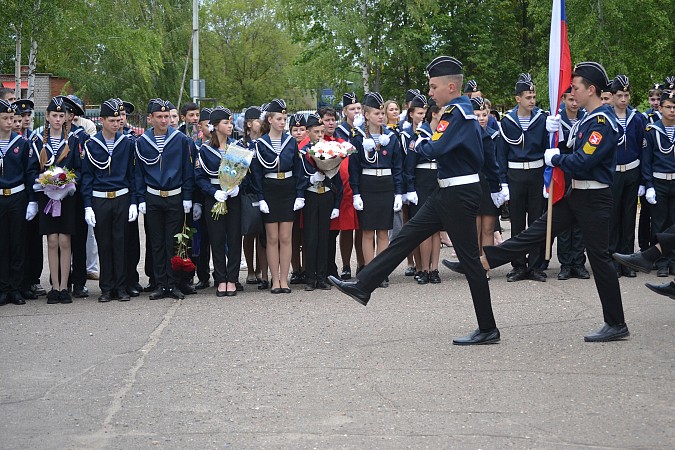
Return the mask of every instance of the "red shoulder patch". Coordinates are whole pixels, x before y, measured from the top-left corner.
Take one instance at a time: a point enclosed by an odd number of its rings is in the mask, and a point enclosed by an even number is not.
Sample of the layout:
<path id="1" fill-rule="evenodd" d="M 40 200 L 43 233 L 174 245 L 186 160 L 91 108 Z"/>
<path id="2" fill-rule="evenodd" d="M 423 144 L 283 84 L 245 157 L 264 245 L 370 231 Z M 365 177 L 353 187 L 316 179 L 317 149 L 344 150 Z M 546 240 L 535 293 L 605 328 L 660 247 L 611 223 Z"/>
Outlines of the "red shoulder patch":
<path id="1" fill-rule="evenodd" d="M 444 120 L 441 120 L 438 125 L 436 129 L 436 131 L 441 132 L 441 133 L 445 131 L 449 125 L 449 122 Z"/>
<path id="2" fill-rule="evenodd" d="M 594 131 L 590 136 L 588 140 L 589 143 L 596 146 L 600 143 L 603 137 L 598 131 Z"/>

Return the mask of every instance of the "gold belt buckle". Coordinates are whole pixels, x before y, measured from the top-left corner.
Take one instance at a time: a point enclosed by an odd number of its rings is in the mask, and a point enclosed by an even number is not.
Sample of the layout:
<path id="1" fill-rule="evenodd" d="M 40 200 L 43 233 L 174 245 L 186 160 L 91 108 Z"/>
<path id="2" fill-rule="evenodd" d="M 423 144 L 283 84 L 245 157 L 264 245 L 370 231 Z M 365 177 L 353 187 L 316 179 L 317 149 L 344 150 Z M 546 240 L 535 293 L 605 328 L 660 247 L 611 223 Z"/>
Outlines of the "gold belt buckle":
<path id="1" fill-rule="evenodd" d="M 106 198 L 111 199 L 117 198 L 116 197 L 116 192 L 107 192 L 106 194 Z"/>
<path id="2" fill-rule="evenodd" d="M 3 196 L 8 196 L 12 195 L 11 189 L 3 188 L 2 192 L 3 194 Z"/>
<path id="3" fill-rule="evenodd" d="M 283 180 L 284 178 L 285 180 L 285 173 L 278 172 L 277 175 L 277 179 Z"/>
<path id="4" fill-rule="evenodd" d="M 167 191 L 160 190 L 160 197 L 165 198 L 167 198 L 169 196 L 169 192 Z"/>
<path id="5" fill-rule="evenodd" d="M 325 186 L 321 186 L 317 188 L 317 193 L 322 194 L 326 193 Z"/>

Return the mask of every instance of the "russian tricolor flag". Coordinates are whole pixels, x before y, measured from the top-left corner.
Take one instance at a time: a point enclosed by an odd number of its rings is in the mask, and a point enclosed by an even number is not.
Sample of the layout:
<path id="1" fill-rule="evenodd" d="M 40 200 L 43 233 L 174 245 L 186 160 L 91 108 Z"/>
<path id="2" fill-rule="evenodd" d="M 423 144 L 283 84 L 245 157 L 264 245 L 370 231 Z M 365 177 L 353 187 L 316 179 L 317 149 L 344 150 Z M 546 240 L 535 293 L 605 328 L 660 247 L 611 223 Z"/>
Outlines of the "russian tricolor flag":
<path id="1" fill-rule="evenodd" d="M 549 53 L 549 69 L 548 73 L 550 108 L 551 114 L 556 115 L 560 106 L 560 98 L 571 82 L 571 57 L 569 45 L 564 0 L 553 0 L 552 7 Z M 544 178 L 545 186 L 549 186 L 552 178 L 554 185 L 552 202 L 555 203 L 563 197 L 565 190 L 564 174 L 560 168 L 546 167 Z M 550 135 L 550 148 L 558 147 L 558 132 Z"/>

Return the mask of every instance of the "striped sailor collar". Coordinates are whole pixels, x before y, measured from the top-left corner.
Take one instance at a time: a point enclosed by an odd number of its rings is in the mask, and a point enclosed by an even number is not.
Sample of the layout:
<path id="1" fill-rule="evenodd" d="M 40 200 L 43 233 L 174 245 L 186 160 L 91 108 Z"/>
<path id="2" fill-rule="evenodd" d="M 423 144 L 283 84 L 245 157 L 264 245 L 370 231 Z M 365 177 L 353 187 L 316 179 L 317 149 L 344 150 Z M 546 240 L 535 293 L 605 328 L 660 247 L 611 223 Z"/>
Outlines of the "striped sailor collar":
<path id="1" fill-rule="evenodd" d="M 89 140 L 96 142 L 98 145 L 107 150 L 107 146 L 106 141 L 101 130 L 98 133 L 93 136 L 91 136 Z M 127 136 L 121 132 L 117 131 L 115 135 L 114 140 L 113 149 L 117 147 L 118 144 L 127 138 Z"/>
<path id="2" fill-rule="evenodd" d="M 149 144 L 159 151 L 155 138 L 154 127 L 152 127 L 145 131 L 145 132 L 142 136 Z M 173 127 L 169 126 L 167 130 L 166 137 L 164 141 L 164 147 L 166 147 L 171 140 L 179 134 L 183 134 L 177 130 Z"/>
<path id="3" fill-rule="evenodd" d="M 5 154 L 18 140 L 23 139 L 21 135 L 17 133 L 12 131 L 10 135 L 10 140 L 9 138 L 8 143 L 5 149 Z M 2 156 L 4 157 L 4 153 Z"/>
<path id="4" fill-rule="evenodd" d="M 264 136 L 260 137 L 257 141 L 263 144 L 275 153 L 277 153 L 272 144 L 269 134 L 265 134 Z M 288 143 L 293 137 L 287 133 L 283 131 L 281 138 L 281 142 L 280 151 L 284 149 Z"/>
<path id="5" fill-rule="evenodd" d="M 509 118 L 513 122 L 520 127 L 520 122 L 517 113 L 519 109 L 519 105 L 516 105 L 511 112 L 508 113 L 505 117 Z M 535 106 L 532 111 L 530 115 L 530 124 L 534 123 L 540 116 L 545 116 L 544 112 L 539 108 Z"/>

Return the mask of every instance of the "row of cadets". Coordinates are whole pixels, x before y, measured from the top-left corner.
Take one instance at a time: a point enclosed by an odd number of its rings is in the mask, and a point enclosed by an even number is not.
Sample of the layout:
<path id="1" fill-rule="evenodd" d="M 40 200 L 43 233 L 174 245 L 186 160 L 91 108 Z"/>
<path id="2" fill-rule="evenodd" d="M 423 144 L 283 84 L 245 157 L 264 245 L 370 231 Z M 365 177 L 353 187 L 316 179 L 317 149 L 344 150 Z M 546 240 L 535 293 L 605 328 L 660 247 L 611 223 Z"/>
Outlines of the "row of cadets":
<path id="1" fill-rule="evenodd" d="M 206 225 L 202 230 L 206 229 L 208 234 L 214 266 L 214 283 L 216 287 L 216 296 L 236 296 L 241 256 L 241 201 L 239 195 L 239 185 L 228 191 L 223 191 L 221 187 L 218 174 L 220 165 L 229 144 L 233 142 L 231 136 L 233 128 L 232 114 L 229 109 L 221 107 L 215 107 L 210 114 L 209 124 L 211 125 L 210 140 L 200 146 L 195 164 L 195 182 L 199 190 L 203 193 L 204 209 L 206 213 L 202 215 L 202 224 Z M 225 202 L 227 207 L 227 213 L 215 218 L 210 212 L 217 202 Z M 209 254 L 202 239 L 200 252 Z M 208 271 L 208 258 L 206 262 Z"/>
<path id="2" fill-rule="evenodd" d="M 19 290 L 24 278 L 24 265 L 26 254 L 23 246 L 26 221 L 33 221 L 37 214 L 37 205 L 33 185 L 38 173 L 38 162 L 29 142 L 20 135 L 12 130 L 15 111 L 9 101 L 0 98 L 0 220 L 3 224 L 3 230 L 0 236 L 0 251 L 6 261 L 4 270 L 0 271 L 0 306 L 10 302 L 21 306 L 26 303 Z"/>
<path id="3" fill-rule="evenodd" d="M 590 275 L 585 266 L 586 259 L 583 238 L 579 224 L 574 224 L 567 230 L 560 233 L 557 237 L 557 255 L 560 265 L 560 271 L 557 276 L 558 280 L 567 280 L 571 278 L 589 279 Z M 571 85 L 563 94 L 559 112 L 562 135 L 558 147 L 562 154 L 571 154 L 573 150 L 573 135 L 572 130 L 577 123 L 585 117 L 585 111 L 580 108 L 576 98 L 571 94 Z M 571 186 L 571 174 L 564 172 L 565 186 Z"/>
<path id="4" fill-rule="evenodd" d="M 616 150 L 621 133 L 611 106 L 601 102 L 600 91 L 610 83 L 603 67 L 596 62 L 581 62 L 574 67 L 572 75 L 572 95 L 587 112 L 586 116 L 574 126 L 571 132 L 573 150 L 572 154 L 562 154 L 558 148 L 547 149 L 544 154 L 545 163 L 549 166 L 558 167 L 572 175 L 572 191 L 553 205 L 551 235 L 555 236 L 577 222 L 581 227 L 603 312 L 604 324 L 600 329 L 585 336 L 586 342 L 601 342 L 619 340 L 630 335 L 625 321 L 619 284 L 608 250 L 609 236 L 608 232 L 613 200 L 611 186 L 614 178 L 616 161 Z M 484 248 L 485 256 L 482 262 L 485 269 L 498 267 L 540 247 L 546 241 L 547 215 L 542 215 L 527 229 L 505 241 L 499 246 Z"/>
<path id="5" fill-rule="evenodd" d="M 481 195 L 479 173 L 484 161 L 480 127 L 474 116 L 469 99 L 461 94 L 463 79 L 461 62 L 452 57 L 438 56 L 427 67 L 431 96 L 437 104 L 443 105 L 440 120 L 430 139 L 425 136 L 419 137 L 415 149 L 418 154 L 428 159 L 437 161 L 438 187 L 410 220 L 405 224 L 386 250 L 373 259 L 360 273 L 356 282 L 344 281 L 329 276 L 329 281 L 341 291 L 365 306 L 369 302 L 371 294 L 409 253 L 423 241 L 442 228 L 448 231 L 460 261 L 464 265 L 472 296 L 479 328 L 465 337 L 454 339 L 453 344 L 466 345 L 493 343 L 501 339 L 492 311 L 488 281 L 479 261 L 476 225 L 476 214 Z"/>
<path id="6" fill-rule="evenodd" d="M 128 222 L 136 221 L 138 213 L 134 192 L 134 163 L 135 145 L 134 140 L 121 132 L 121 112 L 125 110 L 124 104 L 116 99 L 109 99 L 101 104 L 100 111 L 102 130 L 90 138 L 85 145 L 85 157 L 82 162 L 82 172 L 81 189 L 83 197 L 85 219 L 88 225 L 93 227 L 99 251 L 100 269 L 99 284 L 101 291 L 98 302 L 108 302 L 115 298 L 121 301 L 131 300 L 127 288 L 129 284 L 126 253 Z"/>
<path id="7" fill-rule="evenodd" d="M 304 251 L 301 226 L 302 222 L 302 211 L 296 211 L 292 233 L 292 250 L 291 265 L 292 271 L 291 273 L 290 284 L 305 284 L 304 274 L 305 270 Z M 306 119 L 304 113 L 297 113 L 291 115 L 289 119 L 289 132 L 297 142 L 299 149 L 309 142 L 306 125 Z"/>
<path id="8" fill-rule="evenodd" d="M 364 122 L 361 103 L 358 100 L 354 92 L 349 92 L 344 94 L 342 98 L 343 110 L 343 116 L 344 120 L 335 130 L 334 136 L 338 139 L 341 139 L 348 142 L 358 134 L 363 134 L 363 130 L 360 128 Z"/>
<path id="9" fill-rule="evenodd" d="M 499 122 L 500 137 L 497 142 L 497 153 L 499 166 L 502 173 L 501 179 L 507 179 L 507 184 L 502 184 L 502 191 L 506 197 L 510 199 L 510 218 L 513 236 L 517 234 L 533 223 L 544 211 L 545 201 L 542 195 L 542 183 L 544 171 L 543 153 L 548 146 L 548 134 L 546 128 L 546 114 L 536 106 L 536 90 L 530 74 L 522 72 L 515 85 L 515 93 L 516 107 Z M 544 247 L 512 262 L 513 269 L 507 274 L 507 281 L 512 282 L 528 279 L 543 282 L 548 278 L 542 269 L 544 262 Z"/>
<path id="10" fill-rule="evenodd" d="M 47 296 L 48 304 L 72 303 L 72 298 L 68 290 L 68 279 L 71 267 L 72 236 L 78 232 L 83 232 L 77 223 L 80 218 L 84 221 L 84 208 L 77 208 L 79 202 L 76 197 L 80 195 L 77 188 L 75 195 L 68 196 L 61 201 L 61 215 L 56 217 L 44 212 L 49 199 L 43 192 L 37 195 L 39 210 L 39 234 L 47 236 L 49 269 L 52 288 Z M 71 132 L 70 123 L 67 119 L 68 109 L 74 105 L 68 97 L 58 96 L 51 99 L 46 109 L 45 124 L 43 134 L 36 133 L 32 145 L 34 153 L 38 156 L 40 173 L 48 170 L 51 165 L 74 171 L 76 178 L 76 186 L 80 183 L 81 167 L 80 147 L 82 142 L 76 134 Z M 86 261 L 86 222 L 84 226 L 85 239 L 80 241 L 85 258 L 78 258 L 78 266 L 85 272 L 84 277 L 86 281 Z M 73 272 L 77 271 L 74 251 L 73 253 Z M 78 293 L 72 292 L 77 296 L 82 296 L 83 282 Z"/>
<path id="11" fill-rule="evenodd" d="M 612 190 L 614 200 L 610 225 L 610 242 L 609 249 L 611 253 L 632 254 L 634 249 L 637 203 L 638 196 L 642 196 L 645 189 L 639 166 L 642 158 L 642 145 L 644 138 L 645 123 L 644 116 L 635 109 L 629 106 L 631 97 L 631 88 L 628 77 L 624 75 L 617 75 L 611 84 L 611 89 L 615 115 L 623 131 L 616 150 L 616 165 Z M 635 277 L 636 273 L 632 269 L 615 264 L 617 276 Z"/>
<path id="12" fill-rule="evenodd" d="M 365 123 L 364 124 L 364 136 L 357 136 L 352 142 L 357 151 L 349 160 L 349 179 L 353 194 L 353 205 L 358 214 L 359 226 L 362 231 L 362 248 L 365 266 L 375 257 L 375 249 L 379 255 L 389 245 L 388 232 L 393 226 L 393 216 L 395 211 L 400 211 L 402 207 L 402 154 L 400 142 L 396 134 L 385 126 L 384 100 L 379 93 L 371 92 L 365 95 L 363 102 Z M 382 280 L 382 287 L 388 286 L 388 279 Z"/>
<path id="13" fill-rule="evenodd" d="M 328 275 L 338 276 L 337 258 L 336 254 L 337 246 L 336 242 L 339 235 L 339 243 L 342 265 L 340 277 L 344 279 L 350 279 L 352 275 L 350 263 L 353 251 L 355 252 L 357 261 L 356 274 L 360 271 L 365 264 L 362 248 L 362 233 L 360 229 L 356 212 L 353 205 L 353 192 L 349 180 L 349 161 L 357 155 L 351 154 L 341 163 L 339 172 L 343 186 L 343 193 L 339 216 L 331 221 L 328 248 Z M 360 121 L 362 107 L 353 93 L 346 93 L 343 98 L 343 115 L 348 118 L 352 118 L 353 136 L 346 139 L 337 136 L 337 112 L 331 107 L 323 107 L 317 112 L 321 118 L 324 128 L 324 140 L 328 141 L 347 142 L 353 143 L 357 136 L 363 136 L 363 130 L 356 126 Z"/>
<path id="14" fill-rule="evenodd" d="M 149 101 L 147 111 L 151 127 L 140 137 L 136 141 L 136 164 L 135 179 L 136 197 L 139 211 L 145 215 L 152 248 L 155 289 L 148 297 L 152 300 L 168 297 L 182 299 L 185 297 L 178 288 L 178 275 L 172 270 L 170 262 L 175 244 L 175 235 L 181 232 L 185 219 L 192 207 L 192 195 L 194 180 L 194 171 L 192 161 L 192 143 L 190 139 L 169 125 L 170 103 L 157 97 Z"/>
<path id="15" fill-rule="evenodd" d="M 644 142 L 642 173 L 646 188 L 646 198 L 650 204 L 652 237 L 662 232 L 675 223 L 675 90 L 663 90 L 660 99 L 660 105 L 661 119 L 647 125 Z M 675 255 L 671 252 L 665 253 L 656 261 L 657 275 L 663 277 L 675 274 Z"/>
<path id="16" fill-rule="evenodd" d="M 328 248 L 330 229 L 330 221 L 339 217 L 342 198 L 343 187 L 339 171 L 332 177 L 328 177 L 316 167 L 308 153 L 312 146 L 316 145 L 324 136 L 323 122 L 317 113 L 309 115 L 306 121 L 308 138 L 300 149 L 301 159 L 305 175 L 308 179 L 308 185 L 305 191 L 305 205 L 302 211 L 303 229 L 303 254 L 305 269 L 305 291 L 311 291 L 317 288 L 327 290 L 332 287 L 327 282 L 328 259 L 329 255 Z"/>
<path id="17" fill-rule="evenodd" d="M 275 99 L 269 103 L 261 129 L 262 137 L 255 142 L 255 153 L 251 166 L 253 189 L 258 194 L 260 210 L 263 214 L 263 221 L 265 225 L 267 245 L 266 249 L 268 262 L 272 276 L 272 293 L 277 294 L 292 292 L 288 285 L 288 273 L 290 269 L 292 229 L 295 212 L 305 206 L 304 194 L 306 179 L 303 175 L 296 139 L 284 132 L 287 118 L 285 100 Z"/>
<path id="18" fill-rule="evenodd" d="M 487 127 L 493 130 L 498 130 L 498 122 L 494 115 L 490 111 L 489 105 L 489 101 L 484 97 L 482 92 L 476 80 L 470 78 L 466 83 L 464 87 L 463 93 L 471 99 L 475 97 L 479 97 L 483 98 L 488 112 L 488 118 Z"/>
<path id="19" fill-rule="evenodd" d="M 258 235 L 244 235 L 243 242 L 243 251 L 248 270 L 246 280 L 246 284 L 252 285 L 257 284 L 258 290 L 265 290 L 269 288 L 267 255 L 266 256 L 265 229 Z M 239 141 L 237 141 L 237 145 L 251 150 L 255 150 L 255 142 L 261 135 L 261 130 L 263 115 L 262 108 L 257 106 L 249 106 L 244 113 L 243 134 Z M 244 179 L 240 186 L 240 192 L 255 194 L 251 181 L 253 176 L 249 168 L 249 172 Z"/>

